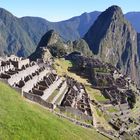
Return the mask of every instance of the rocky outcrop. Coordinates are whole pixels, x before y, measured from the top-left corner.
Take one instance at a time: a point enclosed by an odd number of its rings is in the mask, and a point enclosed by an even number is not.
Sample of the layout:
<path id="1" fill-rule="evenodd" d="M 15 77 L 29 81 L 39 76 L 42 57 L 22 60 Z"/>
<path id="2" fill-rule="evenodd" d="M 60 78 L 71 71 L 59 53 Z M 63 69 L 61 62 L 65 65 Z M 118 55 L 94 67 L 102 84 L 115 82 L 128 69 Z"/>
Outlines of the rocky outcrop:
<path id="1" fill-rule="evenodd" d="M 65 42 L 63 38 L 56 32 L 53 30 L 48 31 L 45 35 L 44 35 L 39 43 L 37 49 L 36 47 L 36 51 L 29 57 L 31 60 L 36 60 L 38 58 L 43 58 L 44 60 L 44 55 L 47 53 L 45 52 L 46 48 L 49 50 L 53 57 L 61 57 L 74 51 L 76 51 L 80 52 L 84 55 L 87 56 L 91 56 L 92 54 L 91 50 L 89 48 L 87 43 L 82 39 L 77 40 L 73 42 L 71 41 L 69 41 Z"/>
<path id="2" fill-rule="evenodd" d="M 92 51 L 90 50 L 88 45 L 85 40 L 81 39 L 74 41 L 73 44 L 73 51 L 78 51 L 82 53 L 83 54 L 85 55 L 83 56 L 89 56 L 89 57 L 93 55 Z"/>
<path id="3" fill-rule="evenodd" d="M 84 38 L 88 44 L 90 48 L 96 57 L 103 61 L 108 62 L 112 64 L 121 70 L 122 73 L 125 74 L 130 75 L 132 79 L 138 82 L 138 61 L 139 63 L 137 48 L 137 34 L 136 32 L 131 25 L 124 17 L 121 8 L 117 6 L 112 6 L 105 11 L 101 14 L 87 33 Z"/>
<path id="4" fill-rule="evenodd" d="M 44 57 L 42 56 L 46 55 L 45 52 L 46 54 L 45 50 L 48 49 L 51 54 L 55 57 L 57 56 L 61 56 L 65 54 L 68 47 L 64 42 L 58 33 L 57 33 L 53 30 L 48 31 L 44 36 L 43 36 L 38 45 L 34 53 L 30 55 L 32 56 L 28 57 L 32 60 L 37 60 L 35 59 L 40 58 L 44 59 Z"/>

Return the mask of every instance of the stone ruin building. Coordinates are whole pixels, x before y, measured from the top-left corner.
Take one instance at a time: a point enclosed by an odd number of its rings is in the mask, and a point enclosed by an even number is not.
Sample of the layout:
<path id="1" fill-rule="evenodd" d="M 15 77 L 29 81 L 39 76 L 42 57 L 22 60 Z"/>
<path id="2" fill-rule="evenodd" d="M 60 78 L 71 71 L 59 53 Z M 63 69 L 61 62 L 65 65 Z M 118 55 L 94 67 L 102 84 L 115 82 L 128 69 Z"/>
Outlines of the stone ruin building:
<path id="1" fill-rule="evenodd" d="M 71 78 L 67 78 L 68 89 L 65 95 L 65 96 L 62 101 L 61 106 L 68 108 L 68 109 L 73 108 L 78 110 L 77 113 L 78 114 L 82 115 L 83 114 L 87 115 L 88 116 L 90 117 L 88 118 L 92 117 L 92 111 L 91 113 L 90 102 L 89 104 L 90 100 L 89 97 L 83 85 L 79 83 L 73 79 Z"/>
<path id="2" fill-rule="evenodd" d="M 30 100 L 38 103 L 44 106 L 53 110 L 57 108 L 59 109 L 61 113 L 65 111 L 70 113 L 77 118 L 88 122 L 93 120 L 92 113 L 90 105 L 91 101 L 86 91 L 84 86 L 73 79 L 67 76 L 63 77 L 58 76 L 54 70 L 50 66 L 50 64 L 44 64 L 44 62 L 40 60 L 36 62 L 32 61 L 32 62 L 28 59 L 19 58 L 15 56 L 10 56 L 12 57 L 0 58 L 0 79 L 5 81 L 12 87 L 17 90 L 26 98 Z M 124 115 L 119 112 L 122 116 L 118 122 L 117 113 L 113 114 L 112 120 L 110 120 L 110 124 L 117 129 L 119 129 L 120 133 L 128 126 L 131 124 L 127 117 L 128 109 L 133 107 L 133 103 L 135 103 L 135 99 L 136 93 L 129 88 L 129 84 L 131 84 L 131 80 L 128 80 L 122 75 L 112 66 L 106 63 L 101 63 L 99 60 L 82 57 L 78 55 L 79 59 L 76 59 L 76 69 L 79 69 L 90 74 L 89 76 L 93 78 L 92 81 L 94 88 L 99 89 L 104 97 L 111 101 L 107 103 L 115 106 L 119 106 L 121 110 L 125 110 Z M 139 134 L 139 128 L 134 131 Z M 123 126 L 119 125 L 122 121 Z"/>
<path id="3" fill-rule="evenodd" d="M 92 102 L 95 104 L 96 102 L 96 106 L 100 108 L 100 111 L 107 115 L 107 120 L 109 124 L 113 127 L 117 135 L 115 136 L 119 136 L 122 139 L 124 139 L 124 135 L 127 135 L 129 139 L 129 137 L 133 136 L 139 139 L 140 133 L 140 125 L 139 127 L 140 122 L 139 107 L 138 108 L 135 101 L 139 102 L 140 91 L 135 84 L 127 75 L 122 75 L 117 68 L 116 68 L 110 64 L 101 62 L 97 59 L 89 58 L 83 56 L 79 54 L 74 54 L 67 56 L 66 59 L 73 61 L 75 65 L 71 68 L 68 70 L 73 70 L 82 76 L 84 76 L 89 79 L 90 83 L 92 83 L 92 84 L 94 88 L 99 90 L 106 100 L 102 101 L 96 101 Z M 69 105 L 71 103 L 64 101 L 63 104 Z M 68 99 L 74 100 L 71 96 L 67 96 Z M 135 115 L 133 117 L 133 109 L 138 111 L 134 111 Z M 77 72 L 80 71 L 80 73 Z"/>
<path id="4" fill-rule="evenodd" d="M 29 59 L 27 59 L 19 58 L 15 56 L 12 55 L 12 56 L 0 61 L 1 62 L 0 71 L 0 79 L 2 79 L 8 82 L 8 84 L 17 90 L 21 92 L 22 96 L 23 96 L 42 105 L 51 109 L 55 109 L 57 107 L 61 108 L 62 107 L 77 115 L 78 114 L 82 114 L 84 115 L 84 119 L 92 120 L 92 115 L 89 102 L 90 100 L 87 93 L 86 92 L 83 85 L 68 77 L 61 77 L 56 74 L 49 65 L 46 65 L 40 60 L 36 62 L 32 61 L 31 63 Z"/>
<path id="5" fill-rule="evenodd" d="M 110 100 L 110 102 L 105 102 L 107 103 L 115 105 L 124 105 L 128 108 L 133 108 L 133 104 L 135 104 L 136 93 L 133 91 L 129 89 L 129 82 L 125 77 L 127 76 L 124 76 L 121 74 L 120 73 L 117 68 L 116 68 L 110 64 L 101 62 L 100 60 L 91 58 L 85 57 L 79 54 L 73 54 L 66 57 L 66 59 L 73 61 L 74 61 L 75 64 L 73 68 L 70 69 L 73 69 L 78 73 L 79 70 L 81 75 L 82 74 L 87 77 L 92 84 L 94 88 L 100 90 L 102 94 L 105 98 Z"/>

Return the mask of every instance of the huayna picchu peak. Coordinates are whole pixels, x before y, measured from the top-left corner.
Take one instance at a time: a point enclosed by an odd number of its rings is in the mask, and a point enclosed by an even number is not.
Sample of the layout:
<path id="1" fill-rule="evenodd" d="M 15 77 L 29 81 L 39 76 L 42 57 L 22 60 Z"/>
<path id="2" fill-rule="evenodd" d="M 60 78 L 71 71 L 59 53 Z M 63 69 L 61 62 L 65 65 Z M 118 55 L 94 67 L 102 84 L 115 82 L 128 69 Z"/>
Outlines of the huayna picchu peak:
<path id="1" fill-rule="evenodd" d="M 95 22 L 91 27 L 87 33 L 84 38 L 88 44 L 94 55 L 98 58 L 103 61 L 108 62 L 117 67 L 121 70 L 123 74 L 130 75 L 132 79 L 138 82 L 139 84 L 139 78 L 138 80 L 139 74 L 139 61 L 137 47 L 138 49 L 137 42 L 137 34 L 136 32 L 130 23 L 125 19 L 121 9 L 117 6 L 112 6 L 109 8 L 99 16 Z"/>

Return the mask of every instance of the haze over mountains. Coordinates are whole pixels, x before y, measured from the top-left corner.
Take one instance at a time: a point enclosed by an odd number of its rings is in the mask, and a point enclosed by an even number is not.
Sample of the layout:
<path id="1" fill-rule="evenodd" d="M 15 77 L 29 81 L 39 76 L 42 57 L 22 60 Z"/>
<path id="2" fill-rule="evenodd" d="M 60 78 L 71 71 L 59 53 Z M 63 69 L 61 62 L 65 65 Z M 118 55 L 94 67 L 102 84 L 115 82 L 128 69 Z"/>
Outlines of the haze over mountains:
<path id="1" fill-rule="evenodd" d="M 100 14 L 102 12 L 94 11 L 96 12 L 87 13 L 83 13 L 82 15 L 74 17 L 68 20 L 59 22 L 50 22 L 42 18 L 34 17 L 28 17 L 18 18 L 14 16 L 9 12 L 4 9 L 1 8 L 0 11 L 0 53 L 1 55 L 6 54 L 15 54 L 19 56 L 29 56 L 36 48 L 41 38 L 45 33 L 51 29 L 53 29 L 61 35 L 64 40 L 71 40 L 73 41 L 80 38 L 84 36 L 84 35 L 95 21 Z M 138 32 L 140 32 L 140 25 L 138 20 L 136 19 L 139 19 L 140 13 L 138 12 L 130 12 L 132 13 L 127 13 L 125 16 L 132 24 L 137 31 Z"/>

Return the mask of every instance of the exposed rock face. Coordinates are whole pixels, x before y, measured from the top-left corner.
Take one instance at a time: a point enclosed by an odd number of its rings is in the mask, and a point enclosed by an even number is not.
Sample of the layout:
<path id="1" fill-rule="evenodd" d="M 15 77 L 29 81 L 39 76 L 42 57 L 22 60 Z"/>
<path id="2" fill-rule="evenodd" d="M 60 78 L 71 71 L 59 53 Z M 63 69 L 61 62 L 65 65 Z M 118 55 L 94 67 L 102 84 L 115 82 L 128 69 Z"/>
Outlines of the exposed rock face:
<path id="1" fill-rule="evenodd" d="M 78 51 L 85 55 L 86 56 L 91 56 L 92 54 L 92 53 L 87 44 L 83 39 L 78 39 L 80 40 L 74 41 L 75 42 L 69 41 L 65 42 L 59 34 L 53 30 L 48 31 L 45 35 L 44 35 L 39 43 L 37 48 L 35 52 L 29 57 L 32 60 L 36 60 L 38 58 L 42 58 L 42 54 L 44 54 L 44 51 L 46 47 L 54 57 L 60 57 L 66 55 L 64 54 L 68 54 L 74 51 Z"/>
<path id="2" fill-rule="evenodd" d="M 108 62 L 116 66 L 120 69 L 121 69 L 122 73 L 126 74 L 131 75 L 132 79 L 136 81 L 139 79 L 137 79 L 138 73 L 138 63 L 137 42 L 137 34 L 136 32 L 131 25 L 124 17 L 121 9 L 117 6 L 113 6 L 109 8 L 106 11 L 101 14 L 87 33 L 84 38 L 87 42 L 90 48 L 93 52 L 96 57 L 106 62 Z"/>
<path id="3" fill-rule="evenodd" d="M 33 54 L 31 54 L 29 58 L 32 60 L 37 60 L 35 59 L 40 58 L 45 59 L 44 56 L 47 56 L 49 52 L 49 56 L 50 56 L 50 52 L 47 48 L 47 46 L 52 45 L 58 41 L 56 40 L 60 37 L 58 35 L 53 32 L 53 30 L 52 30 L 48 32 L 42 37 L 42 38 L 38 45 L 38 46 Z"/>
<path id="4" fill-rule="evenodd" d="M 73 44 L 73 51 L 78 51 L 82 53 L 86 56 L 90 56 L 89 57 L 93 55 L 92 51 L 90 50 L 88 45 L 85 40 L 81 39 L 74 41 Z"/>
<path id="5" fill-rule="evenodd" d="M 138 49 L 139 61 L 140 59 L 140 33 L 138 33 L 137 36 L 137 42 L 138 48 L 137 51 Z"/>

